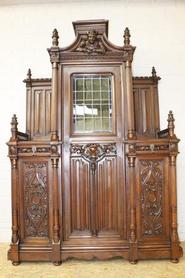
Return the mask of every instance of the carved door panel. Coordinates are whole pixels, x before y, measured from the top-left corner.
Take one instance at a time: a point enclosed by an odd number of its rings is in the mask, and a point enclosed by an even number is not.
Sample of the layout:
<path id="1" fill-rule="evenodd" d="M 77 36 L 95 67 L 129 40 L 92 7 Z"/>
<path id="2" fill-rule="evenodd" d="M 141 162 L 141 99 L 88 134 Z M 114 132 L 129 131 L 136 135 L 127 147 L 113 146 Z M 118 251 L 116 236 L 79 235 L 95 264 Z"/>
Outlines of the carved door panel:
<path id="1" fill-rule="evenodd" d="M 139 241 L 144 242 L 153 242 L 153 240 L 161 242 L 162 240 L 166 241 L 169 240 L 169 193 L 170 191 L 168 187 L 168 157 L 152 157 L 144 156 L 137 159 L 136 163 L 137 167 L 137 198 L 138 202 L 137 213 L 137 227 L 138 237 Z"/>
<path id="2" fill-rule="evenodd" d="M 39 158 L 25 158 L 19 160 L 19 175 L 20 179 L 19 182 L 19 198 L 20 202 L 19 206 L 20 216 L 20 235 L 21 241 L 25 243 L 30 241 L 35 243 L 39 242 L 44 244 L 49 242 L 50 233 L 49 226 L 50 217 L 49 214 L 49 181 L 48 166 L 49 162 L 45 159 Z"/>
<path id="3" fill-rule="evenodd" d="M 84 67 L 68 68 L 67 66 L 63 68 L 64 81 L 63 82 L 63 117 L 62 123 L 63 139 L 62 174 L 63 178 L 62 182 L 63 200 L 63 239 L 66 244 L 74 243 L 83 244 L 89 240 L 97 240 L 100 242 L 105 239 L 122 240 L 126 238 L 125 208 L 126 204 L 125 199 L 125 185 L 124 154 L 123 141 L 124 133 L 123 122 L 121 121 L 123 105 L 122 104 L 123 99 L 122 92 L 120 85 L 120 68 L 115 66 L 113 67 L 86 67 L 84 73 Z"/>

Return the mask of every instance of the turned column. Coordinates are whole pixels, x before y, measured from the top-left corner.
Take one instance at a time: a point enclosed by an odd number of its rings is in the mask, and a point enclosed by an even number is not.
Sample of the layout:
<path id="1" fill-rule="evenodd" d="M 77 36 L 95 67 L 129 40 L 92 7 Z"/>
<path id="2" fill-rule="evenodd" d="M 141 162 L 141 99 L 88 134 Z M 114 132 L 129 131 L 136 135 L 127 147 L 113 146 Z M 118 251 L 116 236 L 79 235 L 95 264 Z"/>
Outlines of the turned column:
<path id="1" fill-rule="evenodd" d="M 135 144 L 134 146 L 133 144 L 128 146 L 128 164 L 129 176 L 130 200 L 130 224 L 129 243 L 130 247 L 129 252 L 129 259 L 130 263 L 134 264 L 137 263 L 138 258 L 137 253 L 137 246 L 136 227 L 136 214 L 135 195 L 135 158 L 136 160 Z"/>
<path id="2" fill-rule="evenodd" d="M 51 141 L 56 141 L 58 140 L 57 123 L 58 102 L 58 74 L 59 60 L 60 54 L 58 44 L 58 40 L 59 38 L 58 33 L 56 29 L 54 29 L 52 37 L 52 46 L 49 50 L 50 58 L 52 65 L 52 85 L 51 104 Z"/>
<path id="3" fill-rule="evenodd" d="M 126 28 L 124 34 L 124 55 L 125 75 L 126 89 L 127 109 L 127 122 L 128 120 L 127 127 L 128 129 L 127 134 L 127 138 L 130 140 L 135 139 L 135 135 L 134 116 L 134 106 L 133 93 L 132 74 L 132 65 L 133 55 L 135 48 L 136 47 L 131 46 L 130 43 L 130 33 L 128 28 Z"/>
<path id="4" fill-rule="evenodd" d="M 179 251 L 180 253 L 179 244 L 179 240 L 177 230 L 177 199 L 176 180 L 176 155 L 174 154 L 170 154 L 169 162 L 170 166 L 170 180 L 171 198 L 171 261 L 175 263 L 177 263 L 179 260 Z"/>
<path id="5" fill-rule="evenodd" d="M 169 157 L 169 181 L 171 196 L 171 248 L 171 261 L 176 264 L 179 260 L 180 253 L 181 251 L 179 245 L 179 241 L 177 229 L 177 199 L 176 178 L 176 157 L 178 153 L 178 145 L 177 147 L 178 140 L 174 132 L 175 127 L 174 122 L 175 120 L 172 111 L 169 111 L 168 117 L 167 122 L 168 120 L 168 136 L 170 140 L 169 148 L 170 152 Z"/>
<path id="6" fill-rule="evenodd" d="M 18 124 L 16 115 L 13 115 L 11 125 L 11 136 L 9 144 L 9 156 L 11 163 L 11 171 L 12 199 L 12 233 L 11 248 L 9 252 L 9 256 L 11 257 L 12 263 L 14 265 L 18 265 L 19 263 L 19 240 L 18 229 L 19 231 L 18 224 L 18 214 L 17 193 L 17 158 L 18 160 L 17 153 L 17 135 L 18 131 L 17 126 Z"/>

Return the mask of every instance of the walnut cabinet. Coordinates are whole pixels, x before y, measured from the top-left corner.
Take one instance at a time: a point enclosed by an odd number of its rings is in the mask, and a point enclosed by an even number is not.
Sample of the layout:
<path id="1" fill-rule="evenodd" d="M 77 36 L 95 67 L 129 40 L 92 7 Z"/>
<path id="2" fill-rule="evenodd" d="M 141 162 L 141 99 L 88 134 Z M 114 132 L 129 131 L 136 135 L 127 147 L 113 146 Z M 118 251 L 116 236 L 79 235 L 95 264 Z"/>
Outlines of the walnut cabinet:
<path id="1" fill-rule="evenodd" d="M 26 133 L 19 132 L 17 126 L 17 117 L 13 116 L 11 124 L 11 137 L 8 143 L 12 172 L 12 240 L 8 256 L 15 266 L 22 261 L 51 261 L 56 265 L 71 257 L 86 259 L 96 258 L 103 259 L 120 256 L 134 263 L 141 259 L 156 259 L 167 258 L 175 262 L 183 255 L 179 242 L 177 228 L 176 165 L 175 163 L 178 150 L 178 140 L 174 132 L 174 120 L 172 112 L 169 112 L 167 128 L 160 131 L 158 95 L 158 77 L 154 68 L 150 77 L 132 77 L 132 64 L 135 48 L 131 45 L 129 28 L 124 29 L 123 46 L 119 47 L 112 44 L 108 39 L 108 20 L 92 20 L 90 21 L 78 21 L 73 23 L 76 39 L 69 47 L 60 49 L 58 31 L 54 29 L 52 37 L 52 47 L 48 49 L 52 67 L 52 79 L 33 79 L 29 69 L 27 77 L 24 81 L 26 85 Z"/>

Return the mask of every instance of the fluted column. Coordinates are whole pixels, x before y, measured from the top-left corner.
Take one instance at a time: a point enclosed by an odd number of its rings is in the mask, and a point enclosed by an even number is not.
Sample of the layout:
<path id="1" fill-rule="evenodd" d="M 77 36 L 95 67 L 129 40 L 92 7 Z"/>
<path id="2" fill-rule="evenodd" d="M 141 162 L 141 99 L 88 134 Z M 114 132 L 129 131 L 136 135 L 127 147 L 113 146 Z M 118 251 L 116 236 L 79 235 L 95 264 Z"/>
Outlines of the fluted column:
<path id="1" fill-rule="evenodd" d="M 130 141 L 131 140 L 135 139 L 135 135 L 134 116 L 134 106 L 133 93 L 132 74 L 132 65 L 133 55 L 135 48 L 136 47 L 131 46 L 130 43 L 130 33 L 128 28 L 126 28 L 124 34 L 124 55 L 125 73 L 126 89 L 127 109 L 127 119 L 128 123 L 127 128 L 128 126 L 127 137 Z"/>

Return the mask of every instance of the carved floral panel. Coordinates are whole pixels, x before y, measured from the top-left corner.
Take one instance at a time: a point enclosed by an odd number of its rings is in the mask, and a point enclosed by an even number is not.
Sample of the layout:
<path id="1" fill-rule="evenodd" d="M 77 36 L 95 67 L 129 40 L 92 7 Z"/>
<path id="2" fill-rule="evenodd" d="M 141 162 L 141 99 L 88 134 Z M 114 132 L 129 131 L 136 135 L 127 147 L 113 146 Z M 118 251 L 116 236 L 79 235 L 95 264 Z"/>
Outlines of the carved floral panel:
<path id="1" fill-rule="evenodd" d="M 164 229 L 163 224 L 163 186 L 164 182 L 163 169 L 163 161 L 159 160 L 140 160 L 140 169 L 141 191 L 141 197 L 142 229 L 142 235 L 147 236 L 157 236 L 162 234 Z"/>
<path id="2" fill-rule="evenodd" d="M 48 187 L 47 166 L 47 162 L 25 162 L 24 165 L 24 210 L 25 232 L 25 237 L 48 237 Z"/>

